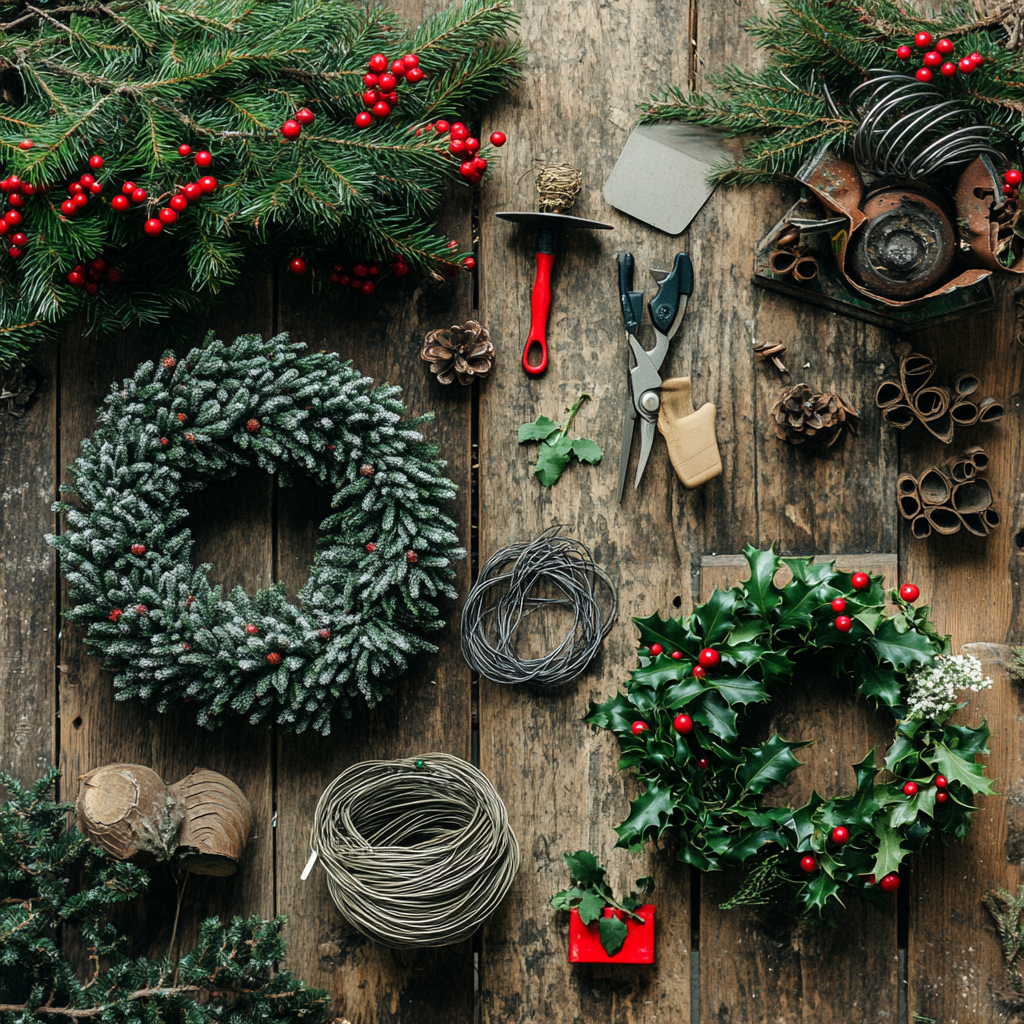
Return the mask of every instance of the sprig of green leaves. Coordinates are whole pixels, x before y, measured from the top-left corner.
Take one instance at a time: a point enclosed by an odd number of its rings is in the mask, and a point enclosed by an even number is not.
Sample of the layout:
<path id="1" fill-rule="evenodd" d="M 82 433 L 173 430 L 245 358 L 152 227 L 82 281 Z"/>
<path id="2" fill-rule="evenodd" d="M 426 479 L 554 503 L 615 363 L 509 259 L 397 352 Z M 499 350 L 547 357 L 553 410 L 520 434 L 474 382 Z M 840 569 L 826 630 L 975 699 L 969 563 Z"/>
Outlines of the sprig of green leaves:
<path id="1" fill-rule="evenodd" d="M 518 440 L 520 444 L 539 441 L 538 459 L 533 471 L 544 487 L 552 487 L 574 456 L 581 462 L 597 464 L 603 456 L 602 449 L 592 440 L 585 438 L 570 439 L 567 435 L 569 427 L 581 406 L 590 396 L 584 392 L 579 395 L 560 425 L 546 416 L 539 416 L 534 422 L 521 425 L 518 431 Z"/>

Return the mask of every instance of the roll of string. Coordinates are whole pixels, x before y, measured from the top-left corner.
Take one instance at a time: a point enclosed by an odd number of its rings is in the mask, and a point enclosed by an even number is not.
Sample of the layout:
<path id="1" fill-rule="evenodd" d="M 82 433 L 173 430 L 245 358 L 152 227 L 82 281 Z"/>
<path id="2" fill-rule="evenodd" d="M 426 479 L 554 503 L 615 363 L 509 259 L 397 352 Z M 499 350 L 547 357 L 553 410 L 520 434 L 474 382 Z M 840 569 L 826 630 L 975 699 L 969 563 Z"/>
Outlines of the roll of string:
<path id="1" fill-rule="evenodd" d="M 520 849 L 507 819 L 506 808 L 487 777 L 467 762 L 448 754 L 432 753 L 413 759 L 361 762 L 344 771 L 324 791 L 316 809 L 310 845 L 326 872 L 331 899 L 354 928 L 371 939 L 394 948 L 449 946 L 468 938 L 497 907 L 512 883 L 520 864 Z"/>
<path id="2" fill-rule="evenodd" d="M 594 659 L 615 618 L 618 598 L 608 574 L 595 563 L 589 549 L 578 540 L 558 535 L 561 527 L 555 524 L 531 542 L 511 546 L 496 553 L 484 565 L 467 598 L 461 618 L 461 638 L 464 657 L 470 667 L 486 679 L 503 684 L 530 683 L 545 687 L 558 687 L 582 673 Z M 529 616 L 556 608 L 568 608 L 572 614 L 571 626 L 554 648 L 537 657 L 522 657 L 520 651 L 529 641 L 526 634 L 538 631 L 524 629 Z"/>

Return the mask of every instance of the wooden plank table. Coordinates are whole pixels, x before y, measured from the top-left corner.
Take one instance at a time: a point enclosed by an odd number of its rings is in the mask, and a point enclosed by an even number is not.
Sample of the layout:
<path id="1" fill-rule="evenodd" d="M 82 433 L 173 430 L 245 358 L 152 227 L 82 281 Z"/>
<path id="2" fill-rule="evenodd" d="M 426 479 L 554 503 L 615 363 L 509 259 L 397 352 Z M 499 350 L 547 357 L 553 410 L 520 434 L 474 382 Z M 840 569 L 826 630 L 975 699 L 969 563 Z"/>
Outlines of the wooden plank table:
<path id="1" fill-rule="evenodd" d="M 906 1022 L 917 1012 L 949 1024 L 1008 1022 L 1000 948 L 979 897 L 988 885 L 1018 886 L 1024 854 L 1019 690 L 1005 675 L 1001 645 L 1021 640 L 1024 544 L 1018 536 L 1024 490 L 1020 420 L 1021 356 L 1013 345 L 1010 285 L 998 283 L 996 310 L 913 339 L 948 375 L 968 365 L 1010 409 L 1002 424 L 963 435 L 985 446 L 1004 526 L 986 541 L 966 536 L 915 543 L 894 512 L 895 477 L 948 454 L 912 430 L 901 436 L 882 426 L 872 401 L 877 382 L 895 371 L 895 336 L 753 287 L 752 249 L 791 198 L 770 188 L 718 191 L 680 239 L 659 234 L 603 205 L 600 189 L 630 131 L 635 104 L 664 83 L 703 85 L 727 63 L 759 60 L 739 26 L 752 11 L 739 0 L 615 0 L 521 0 L 522 33 L 530 58 L 523 88 L 487 111 L 480 131 L 509 133 L 503 159 L 474 209 L 466 189 L 454 188 L 446 201 L 445 228 L 457 238 L 478 238 L 478 280 L 384 289 L 376 301 L 310 295 L 307 281 L 283 275 L 251 281 L 209 321 L 220 336 L 287 330 L 298 340 L 337 351 L 373 377 L 402 385 L 411 411 L 438 410 L 431 431 L 461 488 L 456 511 L 462 533 L 481 559 L 558 521 L 586 542 L 619 583 L 620 617 L 591 671 L 556 695 L 506 688 L 473 678 L 458 653 L 456 607 L 439 654 L 412 671 L 390 703 L 337 724 L 330 738 L 289 736 L 268 725 L 200 731 L 188 716 L 112 701 L 110 678 L 85 654 L 82 632 L 57 618 L 65 594 L 43 534 L 56 526 L 50 503 L 111 382 L 161 350 L 144 331 L 107 341 L 71 338 L 34 354 L 44 382 L 41 396 L 20 420 L 0 411 L 0 710 L 2 767 L 29 781 L 53 759 L 63 768 L 62 795 L 74 799 L 82 771 L 113 760 L 141 760 L 172 781 L 201 764 L 240 783 L 254 803 L 258 830 L 236 877 L 193 880 L 184 900 L 179 942 L 187 943 L 206 914 L 287 912 L 290 968 L 331 991 L 336 1012 L 356 1024 L 643 1022 L 759 1023 Z M 995 688 L 972 701 L 971 716 L 988 716 L 999 795 L 984 800 L 965 845 L 930 846 L 905 869 L 905 883 L 889 912 L 854 904 L 839 932 L 801 924 L 787 906 L 721 912 L 736 879 L 702 876 L 676 861 L 670 843 L 635 860 L 614 847 L 614 832 L 636 787 L 618 771 L 615 742 L 580 723 L 590 699 L 606 699 L 634 659 L 633 614 L 682 614 L 739 571 L 732 558 L 748 541 L 789 554 L 840 553 L 845 561 L 916 582 L 955 645 L 980 642 Z M 320 873 L 300 883 L 313 807 L 326 782 L 354 761 L 432 751 L 477 759 L 505 799 L 525 858 L 506 902 L 470 943 L 437 951 L 393 952 L 363 939 L 334 910 Z M 689 492 L 676 481 L 659 437 L 640 489 L 614 501 L 626 358 L 618 310 L 614 254 L 632 250 L 639 270 L 668 265 L 679 248 L 692 254 L 698 283 L 664 370 L 693 377 L 695 402 L 716 402 L 724 475 Z M 254 470 L 194 498 L 189 505 L 199 560 L 213 562 L 215 579 L 253 589 L 281 579 L 293 593 L 301 587 L 327 496 L 303 489 L 288 492 Z M 658 961 L 652 968 L 568 966 L 567 925 L 547 903 L 566 879 L 561 852 L 590 847 L 609 865 L 617 888 L 648 872 L 658 877 Z M 517 365 L 528 322 L 533 238 L 492 218 L 497 210 L 531 208 L 537 161 L 571 162 L 585 174 L 578 214 L 613 222 L 614 233 L 575 236 L 559 259 L 550 325 L 551 367 L 542 380 L 527 379 Z M 783 341 L 791 369 L 813 386 L 837 390 L 864 413 L 862 432 L 823 458 L 783 445 L 770 434 L 766 416 L 780 383 L 775 370 L 752 360 L 753 341 Z M 823 739 L 793 790 L 835 792 L 850 784 L 849 766 L 886 736 L 869 710 L 842 693 L 804 691 L 775 716 L 789 736 Z M 540 489 L 514 431 L 541 413 L 557 419 L 581 389 L 591 394 L 573 429 L 602 443 L 607 456 L 599 467 L 572 467 L 552 491 Z M 496 371 L 478 391 L 436 385 L 418 358 L 423 333 L 473 316 L 488 324 L 500 353 Z M 150 898 L 127 913 L 136 950 L 163 949 L 173 916 L 173 883 L 157 871 Z M 410 20 L 439 7 L 445 0 L 403 0 Z M 470 563 L 459 568 L 459 593 L 469 588 Z"/>

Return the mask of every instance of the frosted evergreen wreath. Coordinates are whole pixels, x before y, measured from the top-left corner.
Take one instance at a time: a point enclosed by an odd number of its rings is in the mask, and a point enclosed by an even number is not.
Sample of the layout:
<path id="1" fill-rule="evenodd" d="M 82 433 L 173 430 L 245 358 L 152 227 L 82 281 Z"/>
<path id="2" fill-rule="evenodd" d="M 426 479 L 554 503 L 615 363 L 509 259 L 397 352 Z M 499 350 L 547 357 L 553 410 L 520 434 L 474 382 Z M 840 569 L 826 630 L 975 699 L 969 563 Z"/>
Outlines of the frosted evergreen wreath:
<path id="1" fill-rule="evenodd" d="M 353 701 L 379 702 L 415 653 L 436 651 L 425 635 L 443 627 L 438 600 L 454 597 L 452 560 L 465 557 L 446 507 L 457 491 L 417 428 L 430 416 L 404 421 L 399 387 L 378 386 L 329 353 L 305 353 L 284 334 L 270 340 L 245 335 L 226 345 L 211 337 L 181 360 L 171 355 L 140 365 L 133 378 L 113 387 L 96 431 L 70 469 L 74 482 L 54 508 L 66 516 L 66 532 L 46 538 L 58 551 L 74 604 L 67 617 L 88 628 L 87 646 L 114 672 L 117 699 L 140 697 L 164 711 L 185 702 L 194 703 L 199 723 L 212 728 L 233 711 L 255 722 L 269 716 L 289 730 L 329 732 L 333 711 L 350 717 Z M 193 567 L 181 496 L 253 463 L 287 482 L 302 474 L 333 489 L 333 514 L 321 524 L 322 538 L 298 605 L 289 603 L 282 583 L 251 596 L 237 587 L 225 599 L 208 581 L 209 566 Z"/>
<path id="2" fill-rule="evenodd" d="M 962 840 L 969 830 L 974 795 L 994 792 L 976 755 L 987 754 L 988 728 L 952 724 L 948 719 L 964 706 L 956 691 L 986 687 L 977 659 L 949 655 L 949 638 L 940 636 L 929 621 L 927 608 L 914 609 L 919 588 L 908 583 L 890 595 L 898 610 L 888 613 L 880 577 L 837 571 L 832 563 L 790 558 L 748 547 L 749 581 L 718 591 L 687 618 L 664 620 L 656 614 L 637 622 L 642 650 L 625 692 L 591 708 L 586 722 L 613 731 L 622 746 L 621 768 L 630 768 L 645 788 L 617 830 L 620 845 L 637 852 L 646 840 L 672 835 L 682 842 L 678 858 L 706 872 L 750 867 L 738 893 L 722 907 L 766 903 L 771 889 L 789 886 L 805 914 L 832 920 L 845 884 L 875 903 L 899 887 L 898 866 L 909 853 L 917 853 L 932 832 Z M 856 791 L 826 801 L 817 793 L 801 808 L 768 806 L 763 795 L 773 785 L 784 785 L 800 763 L 793 752 L 808 744 L 758 730 L 770 701 L 782 699 L 794 676 L 812 673 L 849 681 L 858 693 L 893 715 L 894 736 L 883 761 L 892 779 L 879 782 L 873 749 L 855 766 Z M 793 580 L 780 588 L 773 579 L 784 563 L 792 570 Z"/>

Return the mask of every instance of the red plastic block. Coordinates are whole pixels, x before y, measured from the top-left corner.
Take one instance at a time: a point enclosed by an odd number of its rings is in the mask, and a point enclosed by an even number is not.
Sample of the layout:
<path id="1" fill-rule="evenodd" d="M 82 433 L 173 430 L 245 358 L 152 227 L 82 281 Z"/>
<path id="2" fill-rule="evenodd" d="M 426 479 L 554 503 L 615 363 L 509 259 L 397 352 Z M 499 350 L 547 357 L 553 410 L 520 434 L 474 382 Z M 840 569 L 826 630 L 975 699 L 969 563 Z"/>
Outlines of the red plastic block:
<path id="1" fill-rule="evenodd" d="M 583 924 L 576 909 L 570 911 L 570 935 L 568 961 L 575 963 L 629 963 L 642 964 L 654 962 L 654 920 L 655 906 L 648 904 L 640 907 L 636 911 L 645 921 L 641 924 L 630 918 L 624 912 L 605 907 L 604 916 L 609 917 L 614 913 L 626 922 L 628 934 L 621 950 L 613 957 L 608 956 L 600 942 L 598 921 L 588 926 Z"/>

